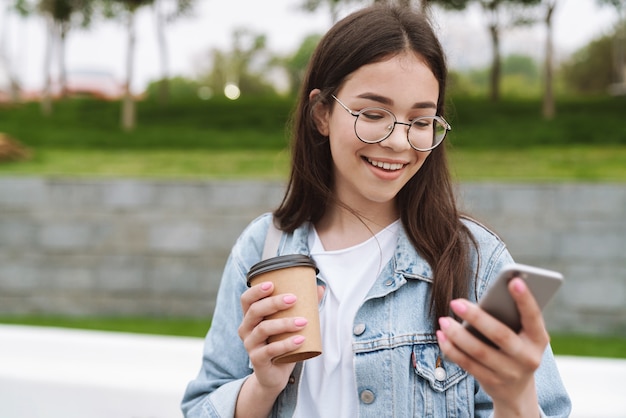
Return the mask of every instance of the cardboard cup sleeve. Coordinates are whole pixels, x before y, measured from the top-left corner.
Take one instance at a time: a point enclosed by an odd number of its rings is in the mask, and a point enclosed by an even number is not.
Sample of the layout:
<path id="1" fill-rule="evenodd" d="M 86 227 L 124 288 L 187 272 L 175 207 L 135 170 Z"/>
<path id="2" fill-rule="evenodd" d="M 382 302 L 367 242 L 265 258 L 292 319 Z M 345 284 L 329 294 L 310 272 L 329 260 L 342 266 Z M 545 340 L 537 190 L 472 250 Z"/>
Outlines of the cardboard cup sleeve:
<path id="1" fill-rule="evenodd" d="M 298 254 L 273 257 L 262 261 L 252 266 L 247 276 L 248 286 L 252 286 L 266 281 L 273 282 L 274 286 L 273 295 L 289 293 L 294 295 L 298 298 L 293 306 L 268 317 L 267 319 L 290 317 L 305 317 L 308 322 L 306 326 L 297 332 L 280 334 L 269 338 L 268 343 L 292 337 L 296 335 L 301 335 L 305 337 L 303 344 L 297 349 L 272 359 L 273 363 L 289 363 L 301 361 L 320 355 L 322 351 L 317 290 L 317 269 L 315 263 L 310 257 Z"/>

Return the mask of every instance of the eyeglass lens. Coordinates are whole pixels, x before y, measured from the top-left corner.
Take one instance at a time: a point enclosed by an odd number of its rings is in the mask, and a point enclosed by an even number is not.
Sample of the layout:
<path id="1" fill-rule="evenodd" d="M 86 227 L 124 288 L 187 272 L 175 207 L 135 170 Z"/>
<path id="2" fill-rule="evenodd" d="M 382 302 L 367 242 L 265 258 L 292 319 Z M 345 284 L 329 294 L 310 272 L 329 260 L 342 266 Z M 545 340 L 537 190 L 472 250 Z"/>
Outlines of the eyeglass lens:
<path id="1" fill-rule="evenodd" d="M 390 112 L 381 108 L 369 108 L 361 110 L 355 122 L 355 130 L 358 137 L 365 142 L 375 143 L 387 138 L 394 129 L 396 120 Z M 446 128 L 436 117 L 421 117 L 413 121 L 408 131 L 408 137 L 409 141 L 414 148 L 421 149 L 429 149 L 434 147 L 440 143 L 444 138 L 447 132 Z"/>

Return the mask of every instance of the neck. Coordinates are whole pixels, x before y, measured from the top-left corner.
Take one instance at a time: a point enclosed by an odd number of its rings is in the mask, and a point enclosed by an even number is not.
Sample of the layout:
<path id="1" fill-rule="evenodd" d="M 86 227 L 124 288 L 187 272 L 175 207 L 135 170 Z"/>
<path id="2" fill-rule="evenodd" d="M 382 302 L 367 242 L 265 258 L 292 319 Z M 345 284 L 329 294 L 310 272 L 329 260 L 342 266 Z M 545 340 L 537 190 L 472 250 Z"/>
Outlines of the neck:
<path id="1" fill-rule="evenodd" d="M 356 245 L 367 240 L 398 219 L 399 215 L 394 203 L 382 205 L 371 205 L 366 212 L 360 211 L 354 211 L 337 204 L 329 206 L 321 220 L 314 225 L 325 249 L 331 251 L 345 248 Z"/>

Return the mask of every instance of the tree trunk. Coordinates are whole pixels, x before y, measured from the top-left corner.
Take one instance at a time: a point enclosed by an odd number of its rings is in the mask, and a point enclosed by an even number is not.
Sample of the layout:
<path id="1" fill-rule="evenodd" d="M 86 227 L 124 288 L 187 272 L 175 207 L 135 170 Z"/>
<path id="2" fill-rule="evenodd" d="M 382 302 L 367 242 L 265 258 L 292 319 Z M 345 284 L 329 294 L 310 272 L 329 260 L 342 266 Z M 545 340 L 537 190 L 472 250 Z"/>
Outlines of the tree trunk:
<path id="1" fill-rule="evenodd" d="M 489 27 L 492 45 L 492 61 L 490 73 L 490 93 L 489 95 L 492 102 L 498 102 L 500 98 L 501 63 L 499 37 L 499 29 L 497 23 L 492 23 Z"/>
<path id="2" fill-rule="evenodd" d="M 52 113 L 52 73 L 51 75 L 52 67 L 52 59 L 54 47 L 54 41 L 56 38 L 56 33 L 54 21 L 51 17 L 46 17 L 46 23 L 48 35 L 47 40 L 44 59 L 44 78 L 45 82 L 44 84 L 43 95 L 40 102 L 42 114 L 49 117 Z"/>
<path id="3" fill-rule="evenodd" d="M 58 26 L 60 32 L 58 49 L 59 47 L 59 53 L 58 57 L 59 61 L 59 72 L 61 91 L 61 97 L 65 98 L 68 96 L 67 79 L 67 69 L 65 55 L 67 34 L 69 30 L 69 22 L 65 22 L 58 24 Z"/>
<path id="4" fill-rule="evenodd" d="M 136 38 L 135 37 L 135 15 L 134 10 L 128 10 L 127 37 L 127 53 L 125 90 L 122 105 L 122 119 L 121 123 L 123 130 L 130 131 L 134 129 L 136 116 L 135 115 L 135 104 L 131 90 L 131 84 L 134 65 L 134 54 Z"/>
<path id="5" fill-rule="evenodd" d="M 626 18 L 620 7 L 616 6 L 619 18 L 616 29 L 613 45 L 613 51 L 615 71 L 615 81 L 618 86 L 626 87 Z"/>
<path id="6" fill-rule="evenodd" d="M 553 22 L 552 17 L 556 6 L 557 0 L 553 0 L 547 4 L 547 12 L 545 20 L 546 28 L 545 62 L 544 65 L 544 88 L 542 114 L 544 118 L 549 120 L 554 118 L 555 114 L 555 104 L 553 86 Z"/>
<path id="7" fill-rule="evenodd" d="M 0 37 L 0 68 L 4 68 L 9 81 L 10 97 L 11 102 L 16 103 L 20 101 L 20 84 L 13 70 L 7 50 L 8 40 L 8 26 L 6 23 L 8 11 L 3 14 L 3 20 L 0 24 L 0 30 L 2 30 Z"/>
<path id="8" fill-rule="evenodd" d="M 159 87 L 158 100 L 160 105 L 165 106 L 169 101 L 169 51 L 165 31 L 165 27 L 166 23 L 164 15 L 161 10 L 161 6 L 162 0 L 158 0 L 154 2 L 155 12 L 157 37 L 160 53 L 161 79 L 159 83 Z"/>

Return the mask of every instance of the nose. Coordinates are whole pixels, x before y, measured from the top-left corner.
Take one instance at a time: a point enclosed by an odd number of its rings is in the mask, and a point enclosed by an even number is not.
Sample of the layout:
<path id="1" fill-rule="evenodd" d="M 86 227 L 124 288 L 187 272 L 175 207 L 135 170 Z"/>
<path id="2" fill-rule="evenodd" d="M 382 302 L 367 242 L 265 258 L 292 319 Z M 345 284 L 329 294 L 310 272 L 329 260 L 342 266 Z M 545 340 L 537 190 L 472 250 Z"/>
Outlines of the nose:
<path id="1" fill-rule="evenodd" d="M 388 137 L 383 141 L 379 144 L 385 147 L 392 149 L 397 152 L 402 151 L 406 149 L 411 147 L 408 141 L 408 130 L 411 124 L 402 122 L 395 121 L 390 125 L 390 129 L 392 129 L 392 131 Z"/>

